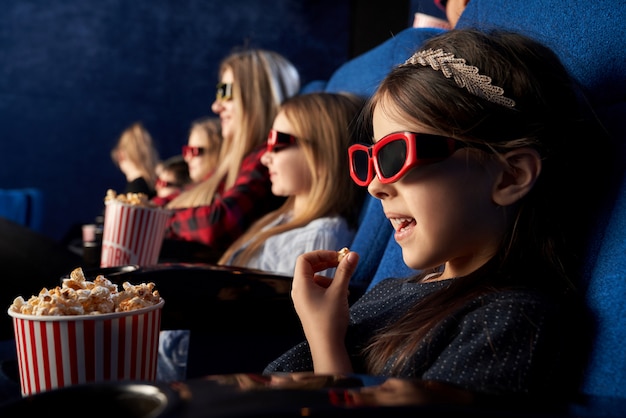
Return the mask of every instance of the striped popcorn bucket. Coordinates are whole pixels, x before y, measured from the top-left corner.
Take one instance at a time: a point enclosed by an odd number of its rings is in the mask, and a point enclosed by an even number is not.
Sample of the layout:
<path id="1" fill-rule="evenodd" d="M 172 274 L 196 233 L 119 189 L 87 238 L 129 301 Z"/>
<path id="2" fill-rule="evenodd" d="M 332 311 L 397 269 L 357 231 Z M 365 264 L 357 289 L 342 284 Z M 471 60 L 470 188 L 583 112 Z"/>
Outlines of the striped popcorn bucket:
<path id="1" fill-rule="evenodd" d="M 8 314 L 12 317 L 16 341 L 18 365 L 22 396 L 27 396 L 53 389 L 84 383 L 131 380 L 140 381 L 152 381 L 156 379 L 161 312 L 164 303 L 162 299 L 158 304 L 137 310 L 104 314 L 69 316 L 40 316 L 20 314 L 9 310 Z"/>
<path id="2" fill-rule="evenodd" d="M 135 264 L 144 266 L 157 264 L 165 233 L 166 223 L 172 212 L 165 209 L 126 204 L 118 201 L 106 201 L 100 267 L 111 267 Z"/>

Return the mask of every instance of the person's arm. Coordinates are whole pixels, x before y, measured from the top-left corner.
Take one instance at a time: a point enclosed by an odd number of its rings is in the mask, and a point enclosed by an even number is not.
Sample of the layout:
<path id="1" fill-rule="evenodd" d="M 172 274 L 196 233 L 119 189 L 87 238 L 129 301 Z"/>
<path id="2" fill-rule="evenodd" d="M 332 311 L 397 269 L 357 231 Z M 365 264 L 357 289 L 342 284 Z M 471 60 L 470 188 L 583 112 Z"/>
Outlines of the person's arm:
<path id="1" fill-rule="evenodd" d="M 178 191 L 164 197 L 156 196 L 154 196 L 151 200 L 151 202 L 156 206 L 162 207 L 163 208 L 170 202 L 179 195 L 180 195 L 180 191 Z"/>
<path id="2" fill-rule="evenodd" d="M 119 159 L 118 163 L 120 171 L 124 174 L 128 183 L 132 182 L 138 178 L 143 178 L 143 171 L 129 159 L 125 157 L 125 153 L 121 155 L 123 156 Z"/>
<path id="3" fill-rule="evenodd" d="M 298 257 L 295 268 L 291 294 L 296 311 L 300 319 L 310 350 L 315 373 L 324 374 L 334 374 L 353 373 L 353 368 L 344 342 L 349 320 L 348 284 L 358 262 L 358 256 L 355 252 L 350 253 L 338 264 L 336 251 L 319 250 L 304 254 Z M 316 273 L 334 267 L 338 267 L 333 280 L 316 274 Z"/>
<path id="4" fill-rule="evenodd" d="M 125 188 L 124 193 L 142 193 L 146 195 L 151 198 L 156 194 L 155 190 L 149 186 L 146 180 L 142 177 L 138 177 L 133 180 L 127 183 Z"/>
<path id="5" fill-rule="evenodd" d="M 274 196 L 271 192 L 271 184 L 267 168 L 260 163 L 261 156 L 265 151 L 265 147 L 259 147 L 244 159 L 237 179 L 233 187 L 216 196 L 210 205 L 175 210 L 167 225 L 166 238 L 180 239 L 198 242 L 215 249 L 225 249 L 238 237 L 256 220 L 269 211 L 276 208 L 283 201 Z"/>

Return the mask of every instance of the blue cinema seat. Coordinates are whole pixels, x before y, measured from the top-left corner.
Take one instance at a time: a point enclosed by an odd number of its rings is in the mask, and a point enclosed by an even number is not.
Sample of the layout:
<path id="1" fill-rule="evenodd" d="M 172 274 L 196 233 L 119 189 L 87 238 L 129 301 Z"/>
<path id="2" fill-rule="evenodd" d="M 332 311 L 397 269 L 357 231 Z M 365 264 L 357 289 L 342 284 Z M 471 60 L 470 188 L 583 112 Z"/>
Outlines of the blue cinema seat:
<path id="1" fill-rule="evenodd" d="M 12 189 L 0 189 L 0 217 L 4 218 L 36 231 L 40 232 L 42 227 L 44 210 L 43 199 L 43 194 L 41 190 L 37 188 L 16 188 Z"/>
<path id="2" fill-rule="evenodd" d="M 620 146 L 622 168 L 626 159 L 626 47 L 626 2 L 610 0 L 573 0 L 566 3 L 537 0 L 471 0 L 456 27 L 502 28 L 519 31 L 540 40 L 555 51 L 573 76 L 577 79 L 595 113 Z M 599 219 L 595 242 L 590 243 L 588 257 L 588 280 L 585 297 L 597 323 L 591 358 L 581 390 L 582 394 L 609 397 L 626 398 L 626 350 L 623 345 L 626 340 L 626 300 L 626 176 L 621 171 L 616 203 L 607 209 L 605 219 Z"/>
<path id="3" fill-rule="evenodd" d="M 437 28 L 407 28 L 379 45 L 343 64 L 332 74 L 325 87 L 326 92 L 337 92 L 346 91 L 368 97 L 372 95 L 381 81 L 393 67 L 404 62 L 423 41 L 444 31 Z"/>
<path id="4" fill-rule="evenodd" d="M 368 194 L 364 202 L 358 229 L 350 249 L 358 253 L 360 257 L 358 266 L 351 279 L 351 285 L 359 289 L 359 293 L 368 288 L 372 278 L 372 272 L 376 271 L 381 262 L 381 258 L 385 252 L 388 237 L 390 237 L 393 232 L 391 225 L 384 215 L 380 202 Z"/>

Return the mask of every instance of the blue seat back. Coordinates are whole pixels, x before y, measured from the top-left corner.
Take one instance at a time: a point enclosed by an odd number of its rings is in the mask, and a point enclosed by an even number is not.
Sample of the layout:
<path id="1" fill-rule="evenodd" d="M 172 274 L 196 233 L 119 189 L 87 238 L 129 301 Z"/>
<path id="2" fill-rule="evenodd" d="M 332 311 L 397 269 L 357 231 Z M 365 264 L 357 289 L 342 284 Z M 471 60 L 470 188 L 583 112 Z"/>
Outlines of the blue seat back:
<path id="1" fill-rule="evenodd" d="M 565 3 L 540 0 L 471 0 L 456 27 L 502 28 L 522 32 L 539 40 L 554 50 L 571 73 L 579 82 L 596 114 L 619 143 L 622 163 L 625 161 L 626 129 L 626 2 L 610 0 L 571 0 Z M 626 340 L 626 309 L 626 181 L 622 172 L 618 199 L 612 207 L 606 208 L 606 219 L 599 219 L 595 242 L 590 243 L 588 258 L 588 279 L 585 297 L 597 323 L 592 353 L 581 390 L 582 394 L 626 398 L 626 350 L 623 345 Z"/>
<path id="2" fill-rule="evenodd" d="M 388 278 L 402 278 L 412 276 L 418 273 L 418 270 L 415 270 L 407 266 L 404 262 L 402 254 L 402 249 L 396 241 L 392 233 L 385 247 L 382 257 L 368 286 L 367 290 L 371 289 L 371 288 L 382 280 Z"/>
<path id="3" fill-rule="evenodd" d="M 42 227 L 44 210 L 43 203 L 43 194 L 41 190 L 36 188 L 18 188 L 14 189 L 0 189 L 0 217 L 4 218 L 34 230 L 40 232 Z"/>
<path id="4" fill-rule="evenodd" d="M 436 28 L 408 28 L 395 35 L 391 38 L 370 50 L 356 57 L 339 67 L 332 75 L 325 87 L 326 92 L 349 92 L 368 97 L 372 95 L 381 81 L 392 68 L 408 59 L 419 45 L 425 40 L 444 30 Z"/>
<path id="5" fill-rule="evenodd" d="M 358 229 L 350 249 L 358 253 L 360 258 L 357 268 L 351 279 L 351 285 L 363 289 L 367 288 L 375 272 L 380 264 L 387 245 L 387 242 L 393 231 L 390 223 L 384 215 L 380 201 L 368 194 L 365 199 L 364 205 L 362 211 Z"/>
<path id="6" fill-rule="evenodd" d="M 623 51 L 625 35 L 624 24 L 624 2 L 611 0 L 571 0 L 566 3 L 550 2 L 539 0 L 507 0 L 506 2 L 494 0 L 471 0 L 458 22 L 457 28 L 476 27 L 483 29 L 502 28 L 521 32 L 541 41 L 554 50 L 571 73 L 587 91 L 588 96 L 594 104 L 604 105 L 623 101 L 626 88 L 626 79 L 623 72 L 626 64 Z"/>

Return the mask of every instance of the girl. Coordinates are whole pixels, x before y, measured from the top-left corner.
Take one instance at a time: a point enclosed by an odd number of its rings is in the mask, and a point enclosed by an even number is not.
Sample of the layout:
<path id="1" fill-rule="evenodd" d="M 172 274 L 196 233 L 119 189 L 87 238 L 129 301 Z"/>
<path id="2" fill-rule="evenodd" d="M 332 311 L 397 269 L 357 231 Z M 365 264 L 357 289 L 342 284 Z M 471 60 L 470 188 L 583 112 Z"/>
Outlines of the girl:
<path id="1" fill-rule="evenodd" d="M 292 276 L 297 255 L 316 249 L 337 250 L 352 243 L 361 194 L 346 174 L 345 154 L 352 140 L 351 133 L 352 123 L 360 111 L 364 100 L 352 95 L 324 93 L 312 93 L 293 97 L 284 102 L 274 121 L 267 143 L 267 150 L 260 160 L 269 170 L 273 194 L 287 197 L 285 203 L 278 209 L 267 214 L 246 231 L 221 257 L 219 264 L 233 265 L 264 270 Z"/>
<path id="2" fill-rule="evenodd" d="M 601 130 L 593 131 L 594 147 L 587 147 L 574 90 L 565 70 L 553 52 L 531 39 L 512 33 L 483 33 L 467 29 L 450 31 L 426 41 L 424 46 L 383 80 L 368 107 L 374 145 L 353 145 L 349 152 L 352 178 L 379 199 L 393 227 L 407 265 L 422 272 L 409 280 L 384 279 L 350 307 L 347 302 L 348 283 L 359 257 L 352 251 L 338 264 L 336 252 L 319 250 L 298 257 L 291 294 L 307 339 L 269 365 L 265 372 L 310 370 L 325 374 L 359 373 L 438 380 L 479 392 L 541 394 L 553 396 L 570 393 L 576 388 L 588 337 L 582 306 L 574 286 L 578 281 L 586 236 L 605 179 L 599 167 L 609 167 L 612 152 L 602 140 Z M 316 272 L 337 266 L 334 280 L 322 278 Z M 598 176 L 592 192 L 584 189 L 588 172 Z"/>
<path id="3" fill-rule="evenodd" d="M 182 149 L 182 154 L 188 165 L 189 171 L 189 175 L 193 183 L 199 183 L 208 178 L 217 166 L 219 160 L 219 156 L 222 140 L 220 121 L 218 117 L 207 117 L 198 119 L 193 122 L 189 133 L 188 143 Z"/>
<path id="4" fill-rule="evenodd" d="M 157 197 L 152 200 L 157 206 L 164 206 L 180 195 L 183 191 L 187 190 L 209 178 L 215 169 L 218 163 L 222 140 L 220 122 L 219 118 L 215 117 L 203 117 L 192 122 L 189 132 L 187 144 L 182 147 L 181 158 L 187 173 L 185 181 L 175 181 L 181 187 L 171 187 L 161 193 L 157 193 Z"/>
<path id="5" fill-rule="evenodd" d="M 160 158 L 152 137 L 142 123 L 136 122 L 131 125 L 122 132 L 115 147 L 111 151 L 111 158 L 125 176 L 127 181 L 124 193 L 143 193 L 151 198 L 156 195 L 155 186 L 157 174 L 157 166 L 160 162 Z"/>
<path id="6" fill-rule="evenodd" d="M 163 161 L 158 171 L 158 175 L 156 183 L 156 188 L 157 198 L 167 199 L 171 196 L 177 195 L 180 191 L 191 183 L 188 166 L 182 155 L 175 155 Z M 156 202 L 156 198 L 152 200 Z"/>
<path id="7" fill-rule="evenodd" d="M 256 220 L 282 204 L 284 199 L 273 196 L 267 168 L 259 161 L 265 150 L 265 141 L 279 106 L 285 99 L 296 94 L 300 87 L 299 74 L 291 62 L 278 53 L 262 50 L 247 50 L 234 53 L 224 59 L 220 66 L 216 98 L 211 109 L 220 116 L 222 136 L 224 143 L 220 153 L 219 163 L 211 177 L 186 192 L 181 194 L 165 207 L 175 209 L 167 225 L 166 238 L 199 243 L 220 254 Z"/>

